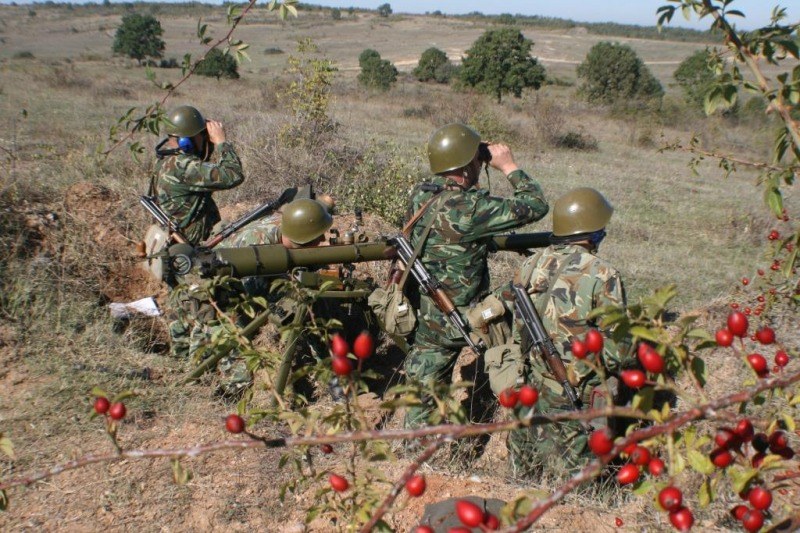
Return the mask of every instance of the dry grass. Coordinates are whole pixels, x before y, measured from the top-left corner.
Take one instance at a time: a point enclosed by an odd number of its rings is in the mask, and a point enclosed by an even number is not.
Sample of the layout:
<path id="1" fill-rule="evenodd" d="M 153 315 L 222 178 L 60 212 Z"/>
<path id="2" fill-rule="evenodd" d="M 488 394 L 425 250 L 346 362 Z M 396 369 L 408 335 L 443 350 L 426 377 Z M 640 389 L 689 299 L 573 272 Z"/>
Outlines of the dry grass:
<path id="1" fill-rule="evenodd" d="M 499 141 L 509 141 L 520 164 L 538 178 L 551 201 L 575 186 L 593 186 L 607 195 L 617 209 L 601 254 L 623 272 L 632 301 L 665 284 L 679 284 L 678 311 L 706 309 L 708 327 L 715 328 L 732 286 L 759 266 L 755 258 L 771 225 L 754 186 L 754 174 L 742 171 L 728 178 L 708 163 L 693 177 L 684 154 L 656 152 L 663 139 L 686 138 L 695 130 L 739 155 L 761 154 L 765 147 L 754 144 L 752 125 L 696 119 L 682 112 L 643 117 L 612 117 L 575 99 L 574 88 L 549 86 L 534 95 L 501 103 L 404 78 L 387 94 L 369 94 L 355 84 L 357 55 L 368 44 L 407 72 L 424 49 L 436 44 L 455 58 L 485 29 L 468 21 L 406 17 L 388 22 L 364 15 L 334 23 L 319 12 L 285 25 L 260 12 L 256 22 L 243 25 L 240 37 L 252 43 L 253 63 L 244 64 L 241 81 L 193 79 L 179 90 L 172 102 L 190 102 L 225 123 L 242 156 L 249 179 L 241 188 L 217 195 L 221 204 L 255 204 L 275 195 L 285 186 L 309 181 L 334 184 L 351 176 L 351 164 L 373 144 L 390 141 L 413 157 L 436 126 L 455 120 L 477 121 Z M 96 384 L 111 390 L 134 388 L 140 395 L 130 403 L 132 421 L 123 429 L 126 446 L 162 446 L 193 443 L 222 437 L 218 420 L 231 408 L 210 398 L 213 383 L 178 390 L 170 386 L 188 367 L 159 353 L 163 321 L 139 323 L 121 332 L 105 313 L 107 298 L 140 298 L 157 291 L 131 276 L 133 262 L 127 251 L 149 222 L 136 204 L 136 195 L 145 192 L 151 156 L 136 163 L 122 150 L 103 160 L 94 155 L 108 128 L 129 106 L 149 104 L 161 94 L 131 62 L 110 58 L 110 43 L 119 13 L 73 16 L 64 10 L 41 8 L 30 18 L 25 7 L 0 6 L 5 44 L 0 51 L 3 104 L 0 108 L 0 146 L 15 146 L 16 163 L 13 175 L 3 166 L 0 242 L 9 253 L 0 259 L 5 292 L 0 300 L 0 431 L 16 442 L 17 461 L 0 460 L 2 478 L 107 446 L 97 421 L 88 422 L 86 393 Z M 301 518 L 302 500 L 277 503 L 277 486 L 292 474 L 274 469 L 276 456 L 244 453 L 208 457 L 191 462 L 197 476 L 187 488 L 172 485 L 165 462 L 153 468 L 137 463 L 95 468 L 12 494 L 12 513 L 0 515 L 0 529 L 154 529 L 286 529 Z M 276 95 L 284 84 L 279 75 L 298 38 L 309 35 L 341 69 L 334 84 L 330 114 L 338 129 L 301 148 L 282 146 L 278 134 L 289 119 Z M 627 528 L 665 527 L 664 517 L 645 503 L 616 494 L 599 501 L 592 494 L 575 496 L 545 519 L 545 527 L 556 528 L 559 520 L 572 519 L 576 529 L 613 529 L 608 509 L 619 507 Z M 509 499 L 526 487 L 501 474 L 503 461 L 490 456 L 476 467 L 482 480 L 449 481 L 454 468 L 426 467 L 442 489 L 397 514 L 408 526 L 436 496 L 490 493 Z M 600 37 L 574 32 L 525 31 L 552 76 L 574 80 L 574 66 Z M 619 39 L 632 45 L 667 87 L 674 67 L 700 45 Z M 168 57 L 202 51 L 194 42 L 196 18 L 186 14 L 163 16 Z M 110 200 L 87 214 L 66 200 L 76 184 L 87 181 L 108 191 Z M 551 147 L 557 132 L 583 132 L 597 140 L 598 151 L 570 151 Z M 711 367 L 724 391 L 742 381 L 739 362 L 720 358 Z M 509 278 L 521 260 L 514 254 L 499 254 L 491 261 L 495 284 Z M 728 527 L 723 512 L 714 511 L 703 529 Z M 509 183 L 493 174 L 491 191 L 508 195 Z M 781 325 L 789 338 L 797 338 L 797 325 L 788 315 Z M 221 10 L 203 18 L 217 31 L 223 27 Z M 150 382 L 129 376 L 128 370 L 151 368 Z M 548 230 L 549 219 L 530 226 L 533 231 Z M 160 79 L 176 76 L 176 70 L 156 70 Z M 287 54 L 262 54 L 267 47 L 283 50 Z M 548 489 L 551 481 L 543 479 L 536 488 Z M 34 57 L 13 57 L 26 50 Z M 327 468 L 335 459 L 320 459 Z"/>

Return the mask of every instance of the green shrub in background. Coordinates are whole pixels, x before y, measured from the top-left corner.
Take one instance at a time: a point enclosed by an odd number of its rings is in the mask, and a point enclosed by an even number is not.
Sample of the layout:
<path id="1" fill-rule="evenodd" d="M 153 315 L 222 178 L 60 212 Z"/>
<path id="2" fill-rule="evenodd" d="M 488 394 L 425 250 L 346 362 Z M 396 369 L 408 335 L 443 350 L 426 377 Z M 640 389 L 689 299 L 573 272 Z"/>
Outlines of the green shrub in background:
<path id="1" fill-rule="evenodd" d="M 644 100 L 660 100 L 664 93 L 662 86 L 630 46 L 618 43 L 600 42 L 591 48 L 584 61 L 578 66 L 577 75 L 582 81 L 579 91 L 590 103 L 605 104 L 640 102 Z"/>
<path id="2" fill-rule="evenodd" d="M 368 88 L 384 91 L 390 89 L 392 84 L 396 82 L 398 72 L 396 68 L 390 61 L 382 59 L 379 53 L 372 49 L 366 49 L 359 55 L 359 64 L 361 71 L 358 76 L 358 80 L 360 84 Z"/>
<path id="3" fill-rule="evenodd" d="M 123 16 L 121 25 L 117 29 L 112 47 L 112 53 L 129 56 L 141 63 L 141 60 L 149 57 L 160 58 L 165 47 L 164 41 L 160 38 L 163 32 L 160 22 L 151 15 L 144 15 L 137 13 L 130 13 Z"/>
<path id="4" fill-rule="evenodd" d="M 711 58 L 711 53 L 708 49 L 695 51 L 695 53 L 683 60 L 673 75 L 683 92 L 686 102 L 693 108 L 699 111 L 703 111 L 705 98 L 713 86 L 715 77 L 714 73 L 710 67 L 709 62 Z"/>
<path id="5" fill-rule="evenodd" d="M 204 59 L 200 61 L 196 69 L 196 74 L 209 77 L 214 77 L 218 79 L 222 78 L 237 79 L 240 77 L 238 73 L 238 66 L 234 58 L 218 49 L 215 48 L 210 50 Z"/>
<path id="6" fill-rule="evenodd" d="M 417 67 L 413 70 L 413 74 L 418 81 L 426 82 L 427 81 L 435 81 L 438 83 L 449 83 L 454 71 L 454 67 L 448 58 L 445 52 L 435 47 L 431 47 L 424 51 L 420 58 Z"/>

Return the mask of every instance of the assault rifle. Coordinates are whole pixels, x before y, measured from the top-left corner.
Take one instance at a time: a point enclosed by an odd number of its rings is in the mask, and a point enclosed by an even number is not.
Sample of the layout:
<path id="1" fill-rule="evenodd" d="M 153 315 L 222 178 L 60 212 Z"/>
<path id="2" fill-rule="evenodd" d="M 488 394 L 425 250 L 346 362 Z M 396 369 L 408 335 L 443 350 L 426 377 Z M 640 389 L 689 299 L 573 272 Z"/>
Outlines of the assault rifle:
<path id="1" fill-rule="evenodd" d="M 162 226 L 167 229 L 175 240 L 180 243 L 188 243 L 188 240 L 177 225 L 159 205 L 153 196 L 142 195 L 140 198 L 140 203 L 158 222 Z"/>
<path id="2" fill-rule="evenodd" d="M 447 318 L 477 355 L 483 355 L 486 349 L 482 341 L 476 342 L 470 337 L 468 325 L 449 296 L 445 293 L 442 283 L 431 275 L 418 258 L 413 259 L 414 251 L 408 240 L 402 235 L 398 235 L 389 240 L 396 246 L 397 256 L 402 262 L 406 268 L 410 270 L 423 292 L 432 299 L 437 307 Z"/>
<path id="3" fill-rule="evenodd" d="M 580 398 L 568 379 L 566 369 L 552 340 L 546 331 L 539 315 L 526 289 L 518 284 L 512 284 L 512 289 L 515 295 L 516 309 L 531 339 L 534 349 L 538 351 L 547 367 L 562 387 L 566 396 L 574 410 L 580 410 L 583 406 Z"/>

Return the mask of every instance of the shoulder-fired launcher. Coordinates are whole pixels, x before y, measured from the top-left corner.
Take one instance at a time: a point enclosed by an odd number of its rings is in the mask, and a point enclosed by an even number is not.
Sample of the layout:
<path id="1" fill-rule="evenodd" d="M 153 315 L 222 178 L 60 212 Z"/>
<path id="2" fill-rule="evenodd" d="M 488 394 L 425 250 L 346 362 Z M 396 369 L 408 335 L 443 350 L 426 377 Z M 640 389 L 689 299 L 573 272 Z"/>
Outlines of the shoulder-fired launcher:
<path id="1" fill-rule="evenodd" d="M 170 259 L 178 274 L 184 273 L 190 262 L 204 276 L 230 275 L 236 277 L 261 276 L 271 276 L 285 274 L 297 267 L 318 267 L 331 264 L 392 260 L 397 254 L 395 247 L 382 238 L 373 242 L 339 245 L 335 245 L 298 249 L 288 249 L 281 245 L 260 245 L 235 248 L 217 248 L 213 250 L 193 249 L 184 244 L 173 245 L 169 250 Z M 490 246 L 493 251 L 522 251 L 532 248 L 549 246 L 550 233 L 528 233 L 522 234 L 496 235 L 491 239 Z"/>

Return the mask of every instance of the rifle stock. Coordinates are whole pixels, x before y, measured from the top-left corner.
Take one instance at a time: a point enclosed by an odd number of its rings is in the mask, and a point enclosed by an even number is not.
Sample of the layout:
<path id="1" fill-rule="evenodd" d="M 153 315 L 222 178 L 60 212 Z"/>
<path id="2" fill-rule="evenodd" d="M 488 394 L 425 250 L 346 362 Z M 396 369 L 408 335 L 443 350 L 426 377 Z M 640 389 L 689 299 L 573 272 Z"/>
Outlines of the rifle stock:
<path id="1" fill-rule="evenodd" d="M 280 197 L 275 200 L 265 203 L 259 206 L 228 225 L 208 240 L 203 246 L 209 249 L 213 248 L 225 239 L 247 225 L 271 214 L 283 205 L 292 200 L 297 193 L 297 188 L 289 188 L 284 190 Z"/>
<path id="2" fill-rule="evenodd" d="M 170 236 L 177 242 L 182 243 L 188 243 L 188 240 L 177 225 L 161 207 L 152 196 L 143 195 L 139 197 L 141 205 L 165 228 L 170 232 Z"/>

